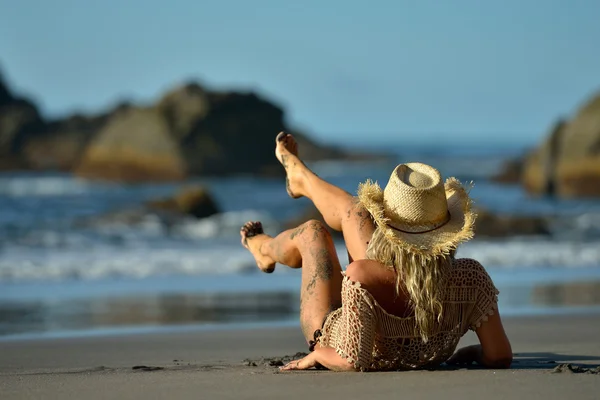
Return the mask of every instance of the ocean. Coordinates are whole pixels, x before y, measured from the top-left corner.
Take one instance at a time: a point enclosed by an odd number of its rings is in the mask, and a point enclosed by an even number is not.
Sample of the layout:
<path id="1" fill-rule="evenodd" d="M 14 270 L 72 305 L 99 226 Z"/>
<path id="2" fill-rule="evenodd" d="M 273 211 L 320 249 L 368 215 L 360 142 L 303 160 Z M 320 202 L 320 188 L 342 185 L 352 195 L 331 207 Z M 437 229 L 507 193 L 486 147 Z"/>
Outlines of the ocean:
<path id="1" fill-rule="evenodd" d="M 300 271 L 277 266 L 275 273 L 267 275 L 257 270 L 250 255 L 239 243 L 239 227 L 248 220 L 261 220 L 268 234 L 277 234 L 286 222 L 301 215 L 310 204 L 306 199 L 292 200 L 286 195 L 284 180 L 249 176 L 199 179 L 173 184 L 149 184 L 129 185 L 81 180 L 68 174 L 23 172 L 0 174 L 0 340 L 45 337 L 57 337 L 179 329 L 237 328 L 265 324 L 297 324 Z M 500 309 L 503 315 L 530 315 L 600 311 L 600 200 L 564 200 L 528 197 L 519 186 L 500 185 L 490 179 L 507 159 L 521 153 L 523 149 L 446 149 L 389 148 L 385 150 L 394 155 L 390 159 L 371 161 L 324 161 L 309 165 L 323 178 L 354 194 L 358 183 L 368 178 L 385 185 L 392 169 L 398 162 L 421 161 L 436 166 L 444 176 L 455 176 L 462 181 L 475 183 L 470 193 L 477 205 L 498 213 L 548 216 L 552 218 L 552 236 L 491 239 L 477 238 L 461 247 L 457 256 L 476 258 L 486 267 L 501 292 Z M 224 212 L 202 220 L 186 218 L 168 220 L 141 210 L 144 201 L 170 196 L 184 185 L 201 184 L 208 188 Z M 340 260 L 346 260 L 343 243 L 337 242 Z"/>

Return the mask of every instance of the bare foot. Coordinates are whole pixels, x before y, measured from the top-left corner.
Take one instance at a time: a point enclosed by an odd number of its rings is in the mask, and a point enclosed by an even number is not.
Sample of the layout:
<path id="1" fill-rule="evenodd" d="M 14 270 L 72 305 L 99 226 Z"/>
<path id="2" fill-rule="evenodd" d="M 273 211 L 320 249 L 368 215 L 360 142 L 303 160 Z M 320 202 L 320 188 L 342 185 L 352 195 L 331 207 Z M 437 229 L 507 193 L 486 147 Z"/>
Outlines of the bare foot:
<path id="1" fill-rule="evenodd" d="M 280 132 L 276 138 L 276 146 L 275 153 L 277 158 L 283 166 L 286 171 L 286 189 L 289 196 L 295 199 L 303 196 L 302 187 L 303 180 L 302 175 L 303 170 L 306 168 L 302 162 L 298 157 L 298 146 L 293 136 L 284 132 Z"/>
<path id="2" fill-rule="evenodd" d="M 240 231 L 242 245 L 249 250 L 254 257 L 258 267 L 264 272 L 271 273 L 275 270 L 275 261 L 271 258 L 262 254 L 260 250 L 263 243 L 268 240 L 273 239 L 264 233 L 261 222 L 254 222 L 250 221 L 243 225 Z"/>

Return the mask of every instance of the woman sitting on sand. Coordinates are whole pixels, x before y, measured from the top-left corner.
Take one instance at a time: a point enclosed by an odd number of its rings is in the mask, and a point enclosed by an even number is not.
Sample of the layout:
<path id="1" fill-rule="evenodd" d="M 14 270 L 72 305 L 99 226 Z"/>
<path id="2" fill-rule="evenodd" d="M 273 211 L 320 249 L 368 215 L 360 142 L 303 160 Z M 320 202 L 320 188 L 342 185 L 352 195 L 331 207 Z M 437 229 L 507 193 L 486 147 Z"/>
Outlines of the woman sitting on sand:
<path id="1" fill-rule="evenodd" d="M 475 218 L 467 192 L 456 179 L 450 178 L 444 184 L 438 171 L 430 166 L 418 163 L 401 164 L 395 168 L 384 190 L 370 180 L 359 186 L 357 199 L 339 188 L 320 179 L 297 158 L 297 145 L 292 135 L 281 133 L 276 138 L 276 156 L 286 170 L 288 194 L 294 198 L 305 196 L 312 200 L 330 228 L 342 232 L 351 262 L 343 274 L 330 233 L 320 221 L 310 221 L 273 237 L 264 234 L 260 222 L 248 222 L 241 229 L 242 243 L 255 257 L 258 267 L 265 272 L 273 272 L 276 263 L 302 269 L 300 324 L 311 351 L 306 357 L 289 363 L 281 370 L 303 370 L 318 366 L 339 371 L 363 371 L 432 368 L 444 362 L 462 364 L 476 363 L 489 368 L 508 368 L 512 361 L 512 352 L 497 309 L 497 290 L 483 267 L 475 260 L 453 258 L 457 245 L 472 238 Z M 469 329 L 476 331 L 480 345 L 466 347 L 453 354 L 460 339 Z"/>

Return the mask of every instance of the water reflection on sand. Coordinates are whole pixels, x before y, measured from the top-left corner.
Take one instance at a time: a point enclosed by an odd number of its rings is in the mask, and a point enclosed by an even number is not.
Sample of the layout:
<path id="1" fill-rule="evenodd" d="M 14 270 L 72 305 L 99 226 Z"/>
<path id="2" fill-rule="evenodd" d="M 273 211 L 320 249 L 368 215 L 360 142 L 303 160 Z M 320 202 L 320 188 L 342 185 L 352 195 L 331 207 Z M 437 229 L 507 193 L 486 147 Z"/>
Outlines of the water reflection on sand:
<path id="1" fill-rule="evenodd" d="M 222 324 L 246 322 L 276 322 L 296 320 L 299 312 L 299 295 L 296 291 L 283 290 L 255 293 L 219 293 L 203 294 L 167 293 L 151 295 L 99 297 L 62 300 L 19 301 L 15 300 L 0 302 L 0 338 L 10 335 L 58 333 L 65 331 L 89 331 L 93 329 L 172 326 L 196 324 Z M 507 285 L 501 288 L 500 304 L 502 315 L 510 315 L 561 312 L 589 307 L 593 311 L 600 310 L 600 281 L 577 281 L 577 282 Z"/>
<path id="2" fill-rule="evenodd" d="M 533 305 L 556 306 L 591 306 L 600 304 L 600 282 L 572 282 L 574 283 L 552 284 L 548 284 L 535 286 L 532 291 L 531 301 Z"/>
<path id="3" fill-rule="evenodd" d="M 161 294 L 152 296 L 80 299 L 56 302 L 48 301 L 0 303 L 0 335 L 11 335 L 27 333 L 36 333 L 66 330 L 77 330 L 114 327 L 153 326 L 254 321 L 278 321 L 296 314 L 298 310 L 296 294 L 289 292 L 274 292 L 276 293 L 220 294 Z"/>

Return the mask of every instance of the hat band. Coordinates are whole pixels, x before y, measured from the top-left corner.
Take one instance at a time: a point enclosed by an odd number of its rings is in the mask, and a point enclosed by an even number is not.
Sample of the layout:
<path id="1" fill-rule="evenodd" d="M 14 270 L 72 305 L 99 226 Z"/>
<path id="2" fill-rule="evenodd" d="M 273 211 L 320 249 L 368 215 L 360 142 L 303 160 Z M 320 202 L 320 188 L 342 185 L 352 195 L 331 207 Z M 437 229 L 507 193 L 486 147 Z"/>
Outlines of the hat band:
<path id="1" fill-rule="evenodd" d="M 403 230 L 393 226 L 388 223 L 387 226 L 397 231 L 410 234 L 421 234 L 431 232 L 440 228 L 447 224 L 450 221 L 451 217 L 449 210 L 447 213 L 446 219 L 441 223 L 437 225 L 430 229 L 421 231 L 409 231 Z"/>

